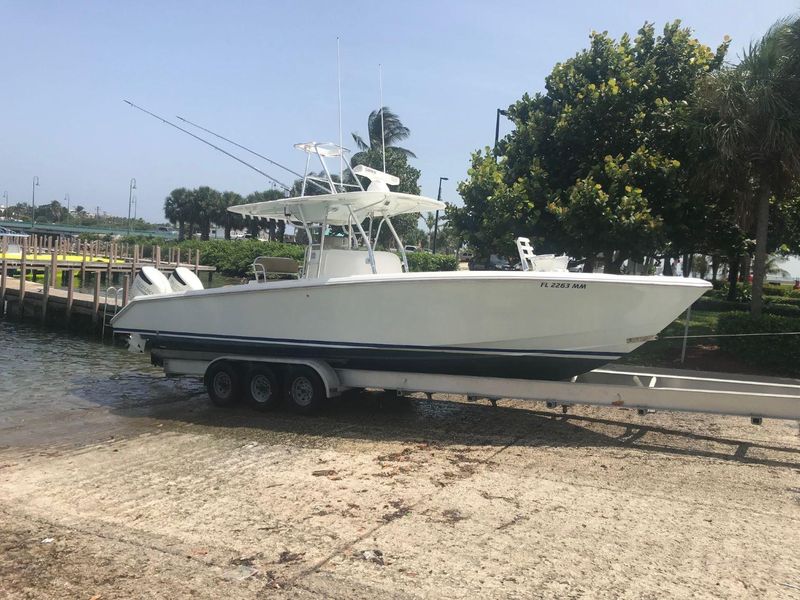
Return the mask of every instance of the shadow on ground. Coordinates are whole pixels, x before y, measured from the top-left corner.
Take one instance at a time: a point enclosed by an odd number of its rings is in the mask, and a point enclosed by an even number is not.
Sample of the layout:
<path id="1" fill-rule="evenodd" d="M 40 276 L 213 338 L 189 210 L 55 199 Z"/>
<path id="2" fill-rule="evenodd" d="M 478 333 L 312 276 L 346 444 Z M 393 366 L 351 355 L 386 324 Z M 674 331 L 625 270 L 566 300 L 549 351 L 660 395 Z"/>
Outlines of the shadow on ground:
<path id="1" fill-rule="evenodd" d="M 331 400 L 328 406 L 311 416 L 297 415 L 285 408 L 262 413 L 245 405 L 225 410 L 211 405 L 200 382 L 195 380 L 170 380 L 154 374 L 136 373 L 94 382 L 90 385 L 76 382 L 70 393 L 108 407 L 112 414 L 123 417 L 150 418 L 178 429 L 188 426 L 210 435 L 252 437 L 260 431 L 298 436 L 292 443 L 308 446 L 325 443 L 329 439 L 411 442 L 424 441 L 456 446 L 490 446 L 619 447 L 684 456 L 705 457 L 750 464 L 794 468 L 800 468 L 800 447 L 778 446 L 644 423 L 646 418 L 628 410 L 618 410 L 619 419 L 582 414 L 572 414 L 536 409 L 542 404 L 522 401 L 501 401 L 495 408 L 486 402 L 468 402 L 458 396 L 436 395 L 432 401 L 421 394 L 400 397 L 379 391 L 352 392 Z M 578 409 L 579 412 L 602 412 L 605 416 L 611 410 Z M 714 417 L 697 415 L 698 421 Z"/>

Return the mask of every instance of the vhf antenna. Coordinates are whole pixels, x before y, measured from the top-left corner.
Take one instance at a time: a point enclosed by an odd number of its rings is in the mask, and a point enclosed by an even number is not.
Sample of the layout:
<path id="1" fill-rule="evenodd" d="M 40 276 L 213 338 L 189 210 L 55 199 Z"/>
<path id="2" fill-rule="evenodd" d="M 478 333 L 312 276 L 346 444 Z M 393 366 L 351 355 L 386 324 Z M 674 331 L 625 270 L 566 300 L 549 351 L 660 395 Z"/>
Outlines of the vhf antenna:
<path id="1" fill-rule="evenodd" d="M 253 165 L 199 136 L 167 120 L 162 117 L 127 100 L 123 100 L 132 107 L 137 109 L 159 120 L 168 125 L 181 131 L 221 152 L 264 176 L 268 179 L 289 192 L 291 188 Z"/>
<path id="2" fill-rule="evenodd" d="M 381 134 L 382 149 L 383 167 L 383 171 L 386 172 L 385 138 L 384 123 L 383 93 L 382 78 L 382 64 L 379 64 L 379 77 L 380 99 Z"/>

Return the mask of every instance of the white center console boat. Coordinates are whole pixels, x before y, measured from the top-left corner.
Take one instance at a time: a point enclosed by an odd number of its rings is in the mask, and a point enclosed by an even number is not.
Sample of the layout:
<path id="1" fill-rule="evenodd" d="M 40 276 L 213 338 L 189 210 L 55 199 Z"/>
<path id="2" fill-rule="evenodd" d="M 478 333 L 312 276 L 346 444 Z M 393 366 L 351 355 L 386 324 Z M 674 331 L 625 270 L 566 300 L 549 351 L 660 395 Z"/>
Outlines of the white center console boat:
<path id="1" fill-rule="evenodd" d="M 444 204 L 428 198 L 390 191 L 398 178 L 361 165 L 352 169 L 343 149 L 333 144 L 307 143 L 296 146 L 321 162 L 326 177 L 316 178 L 306 173 L 301 197 L 230 207 L 231 211 L 247 217 L 285 220 L 295 225 L 308 243 L 299 278 L 278 281 L 261 276 L 257 282 L 229 287 L 137 296 L 112 319 L 115 332 L 131 334 L 139 348 L 146 344 L 152 351 L 179 351 L 186 355 L 195 353 L 208 359 L 232 354 L 321 360 L 336 368 L 529 379 L 565 380 L 620 358 L 660 332 L 711 286 L 701 279 L 576 273 L 535 269 L 535 258 L 528 271 L 410 273 L 404 247 L 391 222 L 393 216 L 444 209 Z M 345 185 L 332 178 L 325 159 L 341 160 L 348 169 Z M 380 250 L 375 243 L 383 226 L 389 229 L 398 252 Z M 331 248 L 325 232 L 336 225 L 344 230 L 347 243 Z M 325 185 L 329 193 L 313 196 L 304 195 L 309 181 Z M 364 190 L 360 177 L 371 180 Z"/>

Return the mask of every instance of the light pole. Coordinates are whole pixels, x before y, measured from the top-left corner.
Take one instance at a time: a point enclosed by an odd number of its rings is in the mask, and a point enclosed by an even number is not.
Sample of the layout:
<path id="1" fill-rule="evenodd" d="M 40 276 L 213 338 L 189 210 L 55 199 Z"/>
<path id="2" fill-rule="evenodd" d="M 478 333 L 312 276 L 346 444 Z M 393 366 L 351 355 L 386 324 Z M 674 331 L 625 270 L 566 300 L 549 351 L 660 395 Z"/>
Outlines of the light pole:
<path id="1" fill-rule="evenodd" d="M 3 216 L 5 217 L 7 213 L 8 205 L 8 192 L 4 190 L 3 197 Z"/>
<path id="2" fill-rule="evenodd" d="M 432 251 L 435 255 L 436 251 L 436 245 L 438 230 L 438 219 L 439 211 L 437 208 L 435 215 L 435 223 L 433 239 L 432 246 Z M 441 199 L 442 181 L 449 179 L 446 177 L 440 177 L 439 180 L 437 199 L 439 202 Z"/>
<path id="3" fill-rule="evenodd" d="M 70 210 L 70 197 L 68 193 L 66 193 L 64 199 L 67 209 L 67 220 L 69 220 Z"/>
<path id="4" fill-rule="evenodd" d="M 33 229 L 35 222 L 35 188 L 39 186 L 39 180 L 38 176 L 34 176 L 32 183 L 32 212 L 31 229 Z"/>
<path id="5" fill-rule="evenodd" d="M 497 158 L 497 148 L 499 141 L 499 124 L 501 115 L 508 116 L 507 111 L 499 108 L 498 107 L 496 115 L 496 127 L 495 134 L 494 153 Z"/>
<path id="6" fill-rule="evenodd" d="M 133 198 L 133 212 L 134 210 L 133 219 L 135 222 L 137 219 L 137 214 L 138 200 L 136 195 L 134 195 Z"/>
<path id="7" fill-rule="evenodd" d="M 127 232 L 129 236 L 131 233 L 131 208 L 133 195 L 132 193 L 136 188 L 136 182 L 135 178 L 130 179 L 129 194 L 129 204 L 128 211 Z"/>

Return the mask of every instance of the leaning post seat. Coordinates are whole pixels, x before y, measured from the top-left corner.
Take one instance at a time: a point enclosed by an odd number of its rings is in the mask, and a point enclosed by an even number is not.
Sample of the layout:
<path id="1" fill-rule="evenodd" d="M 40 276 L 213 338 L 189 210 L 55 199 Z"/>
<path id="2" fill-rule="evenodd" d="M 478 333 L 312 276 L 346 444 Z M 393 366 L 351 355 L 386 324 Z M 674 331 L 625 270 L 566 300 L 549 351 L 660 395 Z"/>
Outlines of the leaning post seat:
<path id="1" fill-rule="evenodd" d="M 299 262 L 291 258 L 283 257 L 276 257 L 260 256 L 255 259 L 252 265 L 256 282 L 265 282 L 268 275 L 277 275 L 283 278 L 299 278 L 301 273 Z"/>

